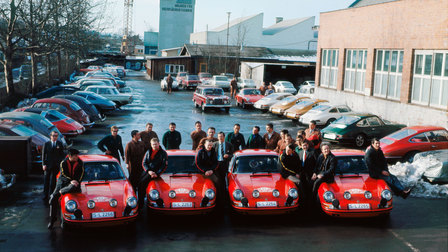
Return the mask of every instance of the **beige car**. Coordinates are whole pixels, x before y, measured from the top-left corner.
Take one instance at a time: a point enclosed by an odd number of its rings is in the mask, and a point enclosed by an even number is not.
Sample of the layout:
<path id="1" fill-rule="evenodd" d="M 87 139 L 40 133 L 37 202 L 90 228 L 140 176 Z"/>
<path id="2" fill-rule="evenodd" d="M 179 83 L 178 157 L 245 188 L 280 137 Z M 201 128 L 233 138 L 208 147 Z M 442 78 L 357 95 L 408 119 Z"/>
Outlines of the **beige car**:
<path id="1" fill-rule="evenodd" d="M 313 108 L 323 103 L 328 103 L 328 101 L 327 100 L 313 99 L 303 99 L 301 101 L 285 111 L 284 116 L 293 120 L 294 121 L 298 121 L 299 118 L 304 114 Z"/>
<path id="2" fill-rule="evenodd" d="M 290 96 L 291 97 L 287 97 L 279 102 L 276 103 L 269 108 L 269 111 L 274 114 L 281 115 L 279 116 L 283 115 L 286 110 L 290 108 L 296 104 L 301 102 L 304 99 L 309 99 L 308 97 L 304 97 Z"/>

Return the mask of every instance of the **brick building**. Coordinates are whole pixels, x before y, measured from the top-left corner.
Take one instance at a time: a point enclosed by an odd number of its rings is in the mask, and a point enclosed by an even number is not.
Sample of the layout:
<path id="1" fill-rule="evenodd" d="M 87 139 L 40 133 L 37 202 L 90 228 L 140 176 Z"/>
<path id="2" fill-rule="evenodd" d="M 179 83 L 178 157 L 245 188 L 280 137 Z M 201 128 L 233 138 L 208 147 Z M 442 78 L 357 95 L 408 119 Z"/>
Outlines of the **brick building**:
<path id="1" fill-rule="evenodd" d="M 317 97 L 330 100 L 335 103 L 345 103 L 355 110 L 374 113 L 387 119 L 411 125 L 437 125 L 448 127 L 448 6 L 448 0 L 400 0 L 396 1 L 374 0 L 357 0 L 347 9 L 323 13 L 320 16 L 320 21 L 316 70 Z"/>

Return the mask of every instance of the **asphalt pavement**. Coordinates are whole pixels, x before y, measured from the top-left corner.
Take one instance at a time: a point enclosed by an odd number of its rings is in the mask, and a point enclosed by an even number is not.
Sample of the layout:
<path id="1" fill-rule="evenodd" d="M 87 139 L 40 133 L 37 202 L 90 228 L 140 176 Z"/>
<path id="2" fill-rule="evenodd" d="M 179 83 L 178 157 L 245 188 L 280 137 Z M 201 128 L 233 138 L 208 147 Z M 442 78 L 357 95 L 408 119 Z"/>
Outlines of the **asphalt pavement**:
<path id="1" fill-rule="evenodd" d="M 20 180 L 12 191 L 0 193 L 0 251 L 153 251 L 346 251 L 448 251 L 448 198 L 434 199 L 410 197 L 406 200 L 395 198 L 393 211 L 388 219 L 337 219 L 323 216 L 313 210 L 306 209 L 291 215 L 281 216 L 262 216 L 252 217 L 235 215 L 226 210 L 220 211 L 206 216 L 190 217 L 176 217 L 147 215 L 145 210 L 134 225 L 111 228 L 98 228 L 61 230 L 58 225 L 50 231 L 46 228 L 48 208 L 42 201 L 43 179 L 40 174 L 33 174 L 26 180 Z M 181 149 L 191 149 L 190 133 L 194 128 L 194 122 L 200 120 L 204 130 L 211 126 L 226 133 L 231 132 L 235 123 L 241 124 L 241 132 L 247 139 L 253 126 L 258 125 L 264 135 L 266 123 L 272 122 L 276 131 L 286 128 L 294 135 L 300 128 L 290 120 L 285 120 L 267 113 L 233 107 L 228 114 L 223 111 L 209 111 L 205 113 L 195 108 L 192 101 L 193 91 L 180 91 L 167 94 L 160 90 L 160 82 L 148 81 L 144 73 L 136 72 L 127 77 L 127 84 L 134 89 L 136 101 L 107 116 L 107 120 L 95 126 L 73 140 L 73 145 L 84 153 L 95 154 L 101 153 L 96 146 L 97 142 L 110 131 L 110 126 L 118 125 L 124 145 L 131 140 L 130 133 L 133 129 L 143 130 L 147 122 L 154 123 L 154 128 L 160 138 L 167 129 L 170 122 L 175 122 L 182 137 Z"/>

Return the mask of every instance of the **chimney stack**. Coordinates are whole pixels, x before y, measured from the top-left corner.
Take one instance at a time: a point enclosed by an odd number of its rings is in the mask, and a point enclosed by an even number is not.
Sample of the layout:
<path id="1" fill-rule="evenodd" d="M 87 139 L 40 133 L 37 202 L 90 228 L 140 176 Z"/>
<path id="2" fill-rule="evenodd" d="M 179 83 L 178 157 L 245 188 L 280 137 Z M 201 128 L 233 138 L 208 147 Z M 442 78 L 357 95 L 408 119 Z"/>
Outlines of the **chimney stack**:
<path id="1" fill-rule="evenodd" d="M 283 17 L 276 17 L 275 22 L 276 20 L 276 23 L 282 22 L 283 21 Z"/>

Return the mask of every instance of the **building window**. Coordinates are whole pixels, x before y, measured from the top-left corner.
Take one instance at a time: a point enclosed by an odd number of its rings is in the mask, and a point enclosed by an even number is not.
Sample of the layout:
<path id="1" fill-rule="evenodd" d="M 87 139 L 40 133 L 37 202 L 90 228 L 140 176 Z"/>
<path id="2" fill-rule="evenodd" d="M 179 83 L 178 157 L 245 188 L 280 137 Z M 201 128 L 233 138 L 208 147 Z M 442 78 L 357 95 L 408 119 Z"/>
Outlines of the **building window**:
<path id="1" fill-rule="evenodd" d="M 389 99 L 395 100 L 399 100 L 400 96 L 400 92 L 402 79 L 403 55 L 403 50 L 376 50 L 376 56 L 374 84 L 374 96 L 377 96 Z"/>
<path id="2" fill-rule="evenodd" d="M 366 63 L 367 57 L 367 50 L 347 50 L 346 53 L 345 77 L 344 80 L 344 90 L 353 91 L 362 93 L 364 92 L 365 84 Z"/>
<path id="3" fill-rule="evenodd" d="M 438 51 L 430 50 L 421 50 L 415 51 L 411 101 L 417 104 L 428 105 L 434 107 L 447 108 L 448 104 L 448 50 L 436 50 Z"/>
<path id="4" fill-rule="evenodd" d="M 183 66 L 185 65 L 180 65 L 166 64 L 165 67 L 165 73 L 168 74 L 175 74 L 179 72 L 184 72 L 185 67 Z"/>
<path id="5" fill-rule="evenodd" d="M 207 72 L 207 64 L 205 63 L 200 63 L 200 72 Z"/>
<path id="6" fill-rule="evenodd" d="M 320 86 L 322 86 L 332 88 L 336 88 L 338 71 L 338 49 L 324 49 L 322 50 L 321 71 Z"/>

